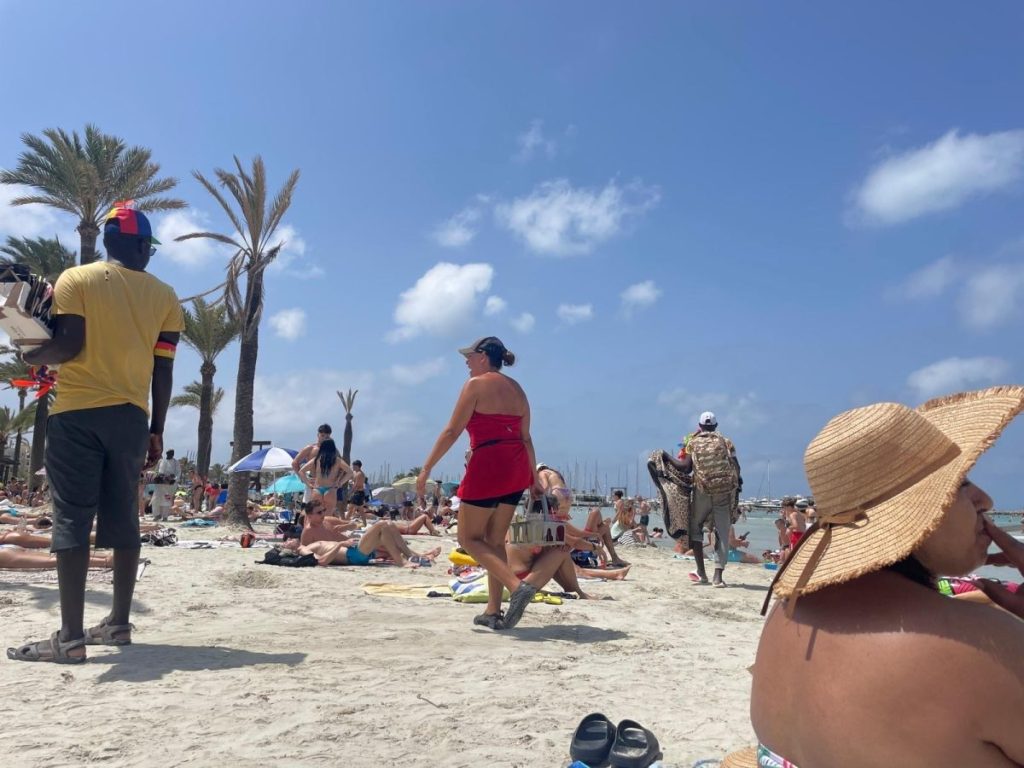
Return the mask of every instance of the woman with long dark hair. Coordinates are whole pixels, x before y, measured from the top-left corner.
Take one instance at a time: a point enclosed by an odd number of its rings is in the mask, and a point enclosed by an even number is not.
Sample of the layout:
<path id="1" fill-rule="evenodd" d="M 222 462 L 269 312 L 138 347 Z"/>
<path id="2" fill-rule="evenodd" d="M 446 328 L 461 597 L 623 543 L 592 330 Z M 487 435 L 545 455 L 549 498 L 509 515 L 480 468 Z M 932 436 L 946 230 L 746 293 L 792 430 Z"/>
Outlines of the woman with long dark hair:
<path id="1" fill-rule="evenodd" d="M 299 474 L 305 484 L 321 495 L 328 514 L 336 516 L 337 500 L 337 493 L 353 476 L 353 470 L 342 458 L 333 439 L 325 439 L 320 443 L 317 456 L 305 464 L 301 469 Z"/>
<path id="2" fill-rule="evenodd" d="M 459 543 L 487 571 L 489 598 L 485 612 L 474 619 L 474 623 L 494 629 L 512 628 L 516 625 L 541 584 L 530 583 L 530 577 L 521 580 L 508 565 L 505 547 L 505 539 L 516 507 L 527 487 L 537 496 L 543 491 L 535 470 L 535 453 L 530 434 L 530 407 L 524 391 L 518 383 L 501 372 L 503 365 L 514 365 L 515 357 L 498 338 L 489 335 L 458 351 L 465 357 L 470 378 L 463 387 L 448 424 L 439 436 L 417 479 L 417 493 L 423 497 L 431 471 L 465 430 L 469 431 L 471 454 L 459 489 L 458 532 Z M 500 611 L 503 588 L 507 588 L 511 595 L 508 611 L 503 616 Z"/>

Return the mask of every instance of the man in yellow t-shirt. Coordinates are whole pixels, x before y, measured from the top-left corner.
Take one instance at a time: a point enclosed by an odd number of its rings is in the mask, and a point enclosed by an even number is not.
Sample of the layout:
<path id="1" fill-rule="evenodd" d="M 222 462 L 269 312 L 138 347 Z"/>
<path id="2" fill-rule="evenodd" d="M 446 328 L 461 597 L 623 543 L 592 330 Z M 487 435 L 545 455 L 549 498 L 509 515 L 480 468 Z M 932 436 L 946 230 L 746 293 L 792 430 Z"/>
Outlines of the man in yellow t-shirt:
<path id="1" fill-rule="evenodd" d="M 22 356 L 31 365 L 60 365 L 57 394 L 48 423 L 45 463 L 53 501 L 52 549 L 57 559 L 62 625 L 49 639 L 7 649 L 12 660 L 84 663 L 87 644 L 125 645 L 131 642 L 130 614 L 140 550 L 136 489 L 140 472 L 160 458 L 165 418 L 171 393 L 174 353 L 185 322 L 174 290 L 145 271 L 156 244 L 148 218 L 126 204 L 116 204 L 104 224 L 104 243 L 108 260 L 68 269 L 59 277 L 54 290 L 55 327 L 52 340 Z M 89 559 L 89 535 L 96 520 L 96 547 L 114 549 L 113 605 L 110 614 L 96 626 L 84 629 L 85 582 Z"/>

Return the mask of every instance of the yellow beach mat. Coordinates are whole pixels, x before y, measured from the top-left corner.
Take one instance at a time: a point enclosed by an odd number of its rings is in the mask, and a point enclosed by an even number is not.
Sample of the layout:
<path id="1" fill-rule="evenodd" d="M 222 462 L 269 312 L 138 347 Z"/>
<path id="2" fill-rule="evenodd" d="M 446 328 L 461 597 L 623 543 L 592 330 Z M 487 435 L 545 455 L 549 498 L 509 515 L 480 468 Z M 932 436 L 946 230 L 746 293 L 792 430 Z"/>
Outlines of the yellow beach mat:
<path id="1" fill-rule="evenodd" d="M 431 585 L 414 585 L 394 583 L 385 583 L 370 582 L 360 585 L 365 593 L 371 595 L 392 597 L 408 599 L 420 599 L 429 598 L 433 592 L 437 596 L 450 597 L 451 591 L 447 584 Z"/>

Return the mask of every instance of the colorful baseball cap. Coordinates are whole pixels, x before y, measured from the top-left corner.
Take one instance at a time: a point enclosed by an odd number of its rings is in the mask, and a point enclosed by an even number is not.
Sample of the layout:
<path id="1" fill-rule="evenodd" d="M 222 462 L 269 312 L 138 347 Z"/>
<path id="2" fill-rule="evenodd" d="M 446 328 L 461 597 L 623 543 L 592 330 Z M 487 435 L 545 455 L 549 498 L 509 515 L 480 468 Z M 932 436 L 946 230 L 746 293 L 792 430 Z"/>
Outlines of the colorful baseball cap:
<path id="1" fill-rule="evenodd" d="M 161 244 L 153 235 L 151 224 L 146 216 L 140 211 L 135 210 L 133 206 L 134 201 L 115 201 L 114 206 L 105 219 L 104 232 L 113 234 L 132 235 L 144 238 L 148 238 L 151 244 Z"/>

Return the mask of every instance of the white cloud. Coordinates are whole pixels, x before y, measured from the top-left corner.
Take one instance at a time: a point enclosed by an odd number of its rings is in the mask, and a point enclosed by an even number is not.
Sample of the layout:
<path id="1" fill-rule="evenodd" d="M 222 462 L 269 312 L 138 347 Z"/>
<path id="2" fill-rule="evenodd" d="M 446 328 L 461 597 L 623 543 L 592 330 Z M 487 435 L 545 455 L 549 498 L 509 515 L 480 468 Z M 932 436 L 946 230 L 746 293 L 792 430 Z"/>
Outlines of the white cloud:
<path id="1" fill-rule="evenodd" d="M 489 296 L 486 301 L 484 309 L 484 314 L 487 316 L 493 316 L 502 313 L 507 307 L 507 302 L 499 296 Z"/>
<path id="2" fill-rule="evenodd" d="M 671 408 L 683 418 L 682 429 L 687 432 L 694 430 L 701 412 L 709 410 L 715 413 L 722 431 L 727 435 L 731 429 L 745 428 L 766 422 L 766 415 L 756 395 L 752 393 L 733 395 L 726 393 L 694 393 L 682 387 L 660 393 L 657 398 L 658 404 Z"/>
<path id="3" fill-rule="evenodd" d="M 1019 305 L 1024 295 L 1024 265 L 1018 264 L 998 264 L 975 271 L 968 280 L 958 302 L 958 307 L 962 319 L 970 327 L 980 330 L 985 330 L 1004 324 L 1018 313 Z"/>
<path id="4" fill-rule="evenodd" d="M 231 247 L 209 239 L 197 238 L 179 242 L 173 241 L 177 237 L 198 231 L 211 231 L 209 216 L 201 210 L 175 210 L 162 214 L 154 214 L 153 218 L 156 224 L 156 237 L 162 242 L 158 247 L 157 258 L 165 258 L 186 269 L 199 269 L 210 266 L 222 269 L 232 253 Z"/>
<path id="5" fill-rule="evenodd" d="M 295 340 L 306 332 L 306 312 L 300 308 L 292 308 L 279 311 L 270 317 L 269 321 L 277 336 L 289 340 Z"/>
<path id="6" fill-rule="evenodd" d="M 490 289 L 494 271 L 490 265 L 481 263 L 461 265 L 442 262 L 433 267 L 420 277 L 412 288 L 402 293 L 394 312 L 394 319 L 397 326 L 387 337 L 392 342 L 410 339 L 422 334 L 449 336 L 463 329 L 471 323 L 481 296 Z"/>
<path id="7" fill-rule="evenodd" d="M 960 271 L 952 256 L 946 256 L 928 265 L 914 273 L 907 279 L 899 292 L 900 297 L 912 300 L 916 300 L 936 298 L 944 293 L 959 275 Z"/>
<path id="8" fill-rule="evenodd" d="M 269 243 L 270 247 L 282 244 L 281 250 L 269 267 L 269 271 L 283 274 L 300 279 L 314 279 L 318 277 L 322 277 L 325 273 L 321 267 L 307 257 L 307 243 L 294 226 L 289 224 L 282 224 L 275 232 Z"/>
<path id="9" fill-rule="evenodd" d="M 442 223 L 433 233 L 434 239 L 442 246 L 452 248 L 460 248 L 470 243 L 478 233 L 478 225 L 482 215 L 482 211 L 479 205 L 473 204 L 464 208 Z"/>
<path id="10" fill-rule="evenodd" d="M 543 132 L 543 120 L 535 119 L 531 123 L 529 128 L 517 137 L 518 151 L 514 158 L 521 163 L 530 159 L 538 152 L 542 152 L 549 158 L 555 157 L 557 149 L 556 141 L 545 136 Z"/>
<path id="11" fill-rule="evenodd" d="M 926 214 L 958 207 L 972 197 L 1004 188 L 1018 180 L 1024 167 L 1024 129 L 984 135 L 972 134 L 961 136 L 956 130 L 952 130 L 931 144 L 888 158 L 874 168 L 854 195 L 855 203 L 861 215 L 869 222 L 880 224 L 895 224 Z"/>
<path id="12" fill-rule="evenodd" d="M 638 309 L 646 308 L 654 304 L 663 293 L 656 285 L 652 279 L 628 286 L 621 294 L 622 307 L 627 315 Z"/>
<path id="13" fill-rule="evenodd" d="M 968 358 L 950 357 L 922 368 L 910 374 L 906 382 L 922 400 L 940 394 L 946 394 L 974 387 L 994 384 L 1005 378 L 1009 370 L 1007 361 L 994 357 L 982 357 Z"/>
<path id="14" fill-rule="evenodd" d="M 47 206 L 37 204 L 18 206 L 11 205 L 12 199 L 36 193 L 31 188 L 19 185 L 0 185 L 0 241 L 5 241 L 7 237 L 29 238 L 44 237 L 58 237 L 63 245 L 77 253 L 79 246 L 79 237 L 72 227 L 78 223 L 69 215 L 63 214 Z"/>
<path id="15" fill-rule="evenodd" d="M 511 325 L 518 331 L 525 334 L 530 332 L 534 328 L 535 322 L 534 316 L 531 313 L 525 312 L 520 315 L 511 321 Z"/>
<path id="16" fill-rule="evenodd" d="M 498 222 L 523 239 L 528 248 L 538 253 L 565 256 L 585 254 L 621 232 L 626 221 L 643 213 L 658 202 L 660 194 L 656 188 L 643 186 L 637 183 L 621 187 L 612 180 L 602 189 L 573 188 L 565 178 L 542 183 L 527 196 L 495 206 L 495 214 Z"/>
<path id="17" fill-rule="evenodd" d="M 593 308 L 591 304 L 580 305 L 560 304 L 557 309 L 557 315 L 559 319 L 568 324 L 572 325 L 592 319 L 593 315 Z"/>
<path id="18" fill-rule="evenodd" d="M 390 371 L 392 376 L 398 383 L 406 385 L 413 385 L 438 376 L 443 373 L 446 367 L 445 358 L 439 357 L 430 360 L 409 365 L 396 364 L 391 367 Z"/>

